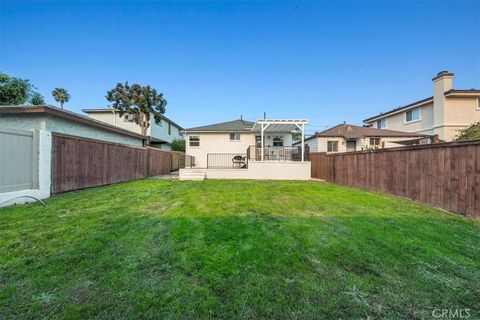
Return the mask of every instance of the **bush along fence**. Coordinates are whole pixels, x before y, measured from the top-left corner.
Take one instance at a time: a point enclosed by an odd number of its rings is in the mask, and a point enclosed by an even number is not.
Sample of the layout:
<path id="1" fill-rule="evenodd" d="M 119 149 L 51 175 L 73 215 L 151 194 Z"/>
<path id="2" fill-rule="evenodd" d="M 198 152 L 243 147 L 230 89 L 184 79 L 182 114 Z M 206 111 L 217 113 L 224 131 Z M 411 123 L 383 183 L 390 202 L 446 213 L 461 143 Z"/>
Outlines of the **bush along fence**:
<path id="1" fill-rule="evenodd" d="M 459 213 L 480 220 L 480 140 L 465 142 L 455 142 L 378 150 L 371 152 L 357 152 L 337 154 L 314 153 L 310 154 L 312 177 L 348 186 L 362 188 L 372 191 L 391 194 Z"/>
<path id="2" fill-rule="evenodd" d="M 99 186 L 158 175 L 169 174 L 172 169 L 172 162 L 176 170 L 183 161 L 181 154 L 168 152 L 159 149 L 135 147 L 78 137 L 63 135 L 53 133 L 52 138 L 52 193 L 57 193 L 86 188 Z"/>

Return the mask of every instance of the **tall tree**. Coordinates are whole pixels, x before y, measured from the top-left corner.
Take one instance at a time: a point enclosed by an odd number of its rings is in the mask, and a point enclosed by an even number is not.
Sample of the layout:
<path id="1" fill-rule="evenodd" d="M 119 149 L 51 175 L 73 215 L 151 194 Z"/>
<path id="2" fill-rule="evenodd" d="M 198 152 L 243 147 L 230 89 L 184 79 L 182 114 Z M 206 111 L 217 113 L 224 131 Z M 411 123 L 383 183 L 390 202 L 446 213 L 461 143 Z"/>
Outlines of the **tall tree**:
<path id="1" fill-rule="evenodd" d="M 30 84 L 29 80 L 22 79 L 8 76 L 8 75 L 0 72 L 0 105 L 19 105 L 27 103 L 29 99 L 33 92 L 34 87 Z"/>
<path id="2" fill-rule="evenodd" d="M 70 96 L 67 90 L 63 88 L 56 88 L 52 91 L 52 95 L 55 100 L 61 104 L 61 108 L 63 109 L 63 104 L 68 102 L 70 98 Z"/>
<path id="3" fill-rule="evenodd" d="M 459 134 L 455 137 L 455 140 L 458 141 L 473 140 L 480 139 L 480 121 L 473 123 L 470 127 L 463 129 L 459 130 Z"/>
<path id="4" fill-rule="evenodd" d="M 161 115 L 164 113 L 167 102 L 163 97 L 163 93 L 157 93 L 157 91 L 149 86 L 142 86 L 138 84 L 129 85 L 127 81 L 123 84 L 119 83 L 111 90 L 107 92 L 106 99 L 113 104 L 110 106 L 118 111 L 119 115 L 122 118 L 125 114 L 129 114 L 133 115 L 133 121 L 140 126 L 142 135 L 146 136 L 152 114 L 156 123 L 161 122 Z"/>
<path id="5" fill-rule="evenodd" d="M 33 105 L 45 105 L 45 102 L 43 96 L 37 92 L 35 92 L 32 96 L 30 100 L 30 103 Z"/>

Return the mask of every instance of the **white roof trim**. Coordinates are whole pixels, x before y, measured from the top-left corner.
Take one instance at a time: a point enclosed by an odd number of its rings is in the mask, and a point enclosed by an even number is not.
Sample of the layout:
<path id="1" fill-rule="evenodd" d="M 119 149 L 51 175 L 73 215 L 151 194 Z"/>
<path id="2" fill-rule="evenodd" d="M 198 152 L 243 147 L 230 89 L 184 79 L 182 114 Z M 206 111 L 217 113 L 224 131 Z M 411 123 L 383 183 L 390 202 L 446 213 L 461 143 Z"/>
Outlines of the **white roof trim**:
<path id="1" fill-rule="evenodd" d="M 307 125 L 309 120 L 303 119 L 262 119 L 256 121 L 251 131 L 261 131 L 262 125 L 269 125 L 265 128 L 265 132 L 290 132 L 299 129 L 299 125 Z"/>

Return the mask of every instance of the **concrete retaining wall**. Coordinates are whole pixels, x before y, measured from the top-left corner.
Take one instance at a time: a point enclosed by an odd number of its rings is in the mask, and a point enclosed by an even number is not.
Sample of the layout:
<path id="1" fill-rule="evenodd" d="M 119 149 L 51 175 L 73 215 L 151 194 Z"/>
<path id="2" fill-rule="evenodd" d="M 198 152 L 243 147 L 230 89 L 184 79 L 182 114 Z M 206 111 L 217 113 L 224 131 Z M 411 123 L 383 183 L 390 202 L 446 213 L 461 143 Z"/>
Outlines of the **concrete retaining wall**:
<path id="1" fill-rule="evenodd" d="M 190 173 L 195 171 L 195 173 L 201 170 L 206 179 L 247 179 L 270 180 L 310 180 L 311 176 L 311 166 L 310 162 L 282 162 L 278 161 L 261 162 L 252 161 L 248 163 L 248 169 L 181 169 L 179 173 L 179 180 L 199 180 L 197 179 L 193 179 Z"/>

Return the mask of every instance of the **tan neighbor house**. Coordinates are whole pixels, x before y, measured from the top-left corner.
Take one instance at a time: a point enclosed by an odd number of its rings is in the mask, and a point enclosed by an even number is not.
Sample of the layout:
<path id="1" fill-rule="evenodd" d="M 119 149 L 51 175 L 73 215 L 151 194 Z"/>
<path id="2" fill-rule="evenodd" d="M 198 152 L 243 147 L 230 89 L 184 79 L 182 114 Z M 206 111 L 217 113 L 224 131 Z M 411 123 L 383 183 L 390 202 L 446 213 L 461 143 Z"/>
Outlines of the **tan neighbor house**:
<path id="1" fill-rule="evenodd" d="M 386 129 L 409 132 L 415 132 L 420 134 L 431 135 L 438 134 L 439 139 L 446 141 L 450 141 L 458 134 L 458 130 L 468 127 L 475 121 L 480 121 L 480 90 L 473 89 L 467 90 L 461 90 L 453 89 L 452 82 L 454 74 L 447 71 L 442 71 L 433 78 L 433 96 L 412 103 L 372 117 L 364 120 L 364 123 L 369 126 L 380 129 Z"/>
<path id="2" fill-rule="evenodd" d="M 305 144 L 309 146 L 310 152 L 325 152 L 329 153 L 358 151 L 382 148 L 399 147 L 406 144 L 421 143 L 421 139 L 431 139 L 427 136 L 409 132 L 403 132 L 385 129 L 379 129 L 361 126 L 357 126 L 343 123 L 316 134 L 305 139 Z"/>

